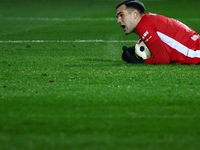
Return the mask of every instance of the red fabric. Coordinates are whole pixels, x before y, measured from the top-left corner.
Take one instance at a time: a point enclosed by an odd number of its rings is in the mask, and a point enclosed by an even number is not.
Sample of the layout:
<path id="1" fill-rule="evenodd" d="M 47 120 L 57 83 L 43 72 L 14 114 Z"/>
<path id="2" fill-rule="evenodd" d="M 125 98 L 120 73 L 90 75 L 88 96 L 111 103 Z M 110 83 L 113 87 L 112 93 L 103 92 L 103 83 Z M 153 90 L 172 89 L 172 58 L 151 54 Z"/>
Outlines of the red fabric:
<path id="1" fill-rule="evenodd" d="M 196 64 L 200 62 L 200 36 L 193 30 L 182 23 L 176 20 L 159 15 L 150 13 L 146 13 L 148 14 L 143 15 L 141 20 L 138 24 L 137 27 L 137 31 L 139 36 L 144 42 L 149 49 L 153 56 L 153 57 L 145 60 L 145 63 L 152 64 L 161 64 L 178 63 L 180 64 L 185 63 L 192 64 Z"/>
<path id="2" fill-rule="evenodd" d="M 154 56 L 150 58 L 145 60 L 145 63 L 150 64 L 170 64 L 170 58 L 161 40 L 158 40 L 156 41 L 152 44 L 150 45 L 149 50 L 150 50 L 152 55 Z"/>

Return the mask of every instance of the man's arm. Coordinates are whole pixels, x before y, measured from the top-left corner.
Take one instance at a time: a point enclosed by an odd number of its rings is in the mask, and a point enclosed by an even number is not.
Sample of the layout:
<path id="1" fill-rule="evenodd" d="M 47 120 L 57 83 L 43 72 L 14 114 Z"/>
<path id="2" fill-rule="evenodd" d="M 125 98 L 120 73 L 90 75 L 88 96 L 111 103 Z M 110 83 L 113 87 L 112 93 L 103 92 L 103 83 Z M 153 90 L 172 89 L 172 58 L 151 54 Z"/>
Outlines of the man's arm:
<path id="1" fill-rule="evenodd" d="M 138 24 L 137 27 L 137 31 L 140 38 L 141 39 L 143 40 L 145 44 L 148 48 L 153 56 L 153 57 L 146 59 L 145 58 L 145 63 L 150 64 L 169 64 L 170 62 L 170 57 L 166 49 L 164 44 L 161 40 L 157 33 L 157 26 L 159 26 L 159 24 L 156 24 L 151 20 L 152 19 L 147 17 L 153 17 L 150 15 L 145 17 L 147 18 L 143 18 Z M 155 20 L 155 17 L 154 18 Z"/>
<path id="2" fill-rule="evenodd" d="M 148 64 L 170 64 L 170 58 L 163 43 L 159 38 L 158 40 L 154 42 L 148 47 L 150 51 L 153 56 L 153 57 L 146 59 L 145 58 L 145 63 Z"/>

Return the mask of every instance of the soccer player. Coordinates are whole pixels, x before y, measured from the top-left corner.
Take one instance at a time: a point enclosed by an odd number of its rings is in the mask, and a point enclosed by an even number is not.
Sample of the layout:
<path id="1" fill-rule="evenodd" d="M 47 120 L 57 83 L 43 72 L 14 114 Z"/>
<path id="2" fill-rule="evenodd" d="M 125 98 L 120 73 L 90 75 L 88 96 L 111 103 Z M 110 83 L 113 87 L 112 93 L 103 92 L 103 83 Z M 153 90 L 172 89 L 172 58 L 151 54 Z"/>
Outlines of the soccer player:
<path id="1" fill-rule="evenodd" d="M 129 63 L 135 63 L 158 64 L 168 64 L 172 63 L 183 64 L 190 64 L 194 65 L 200 63 L 200 36 L 193 30 L 184 24 L 176 20 L 161 15 L 150 13 L 145 14 L 145 8 L 144 4 L 136 0 L 127 0 L 120 3 L 116 6 L 116 17 L 118 18 L 117 23 L 123 28 L 126 35 L 135 32 L 146 45 L 150 51 L 153 57 L 144 60 L 142 59 L 138 59 L 134 54 L 134 47 L 129 47 L 128 49 L 125 45 L 123 48 L 124 51 L 122 57 L 123 60 Z"/>

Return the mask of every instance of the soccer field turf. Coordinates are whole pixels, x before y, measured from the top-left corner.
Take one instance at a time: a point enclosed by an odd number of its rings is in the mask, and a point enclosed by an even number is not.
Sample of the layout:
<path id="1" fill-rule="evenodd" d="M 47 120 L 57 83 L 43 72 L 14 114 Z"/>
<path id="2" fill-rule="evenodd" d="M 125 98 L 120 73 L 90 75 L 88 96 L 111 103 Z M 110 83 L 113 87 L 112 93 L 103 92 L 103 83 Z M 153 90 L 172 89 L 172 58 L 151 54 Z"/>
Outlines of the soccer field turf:
<path id="1" fill-rule="evenodd" d="M 117 23 L 115 6 L 121 1 L 117 0 L 68 0 L 64 1 L 54 0 L 44 1 L 0 0 L 0 119 L 0 150 L 109 150 L 200 150 L 200 65 L 147 65 L 143 64 L 139 65 L 128 64 L 121 60 L 122 46 L 133 46 L 139 38 L 136 34 L 125 36 L 123 30 Z M 143 0 L 147 12 L 156 13 L 180 20 L 200 34 L 200 24 L 199 1 L 187 1 Z"/>

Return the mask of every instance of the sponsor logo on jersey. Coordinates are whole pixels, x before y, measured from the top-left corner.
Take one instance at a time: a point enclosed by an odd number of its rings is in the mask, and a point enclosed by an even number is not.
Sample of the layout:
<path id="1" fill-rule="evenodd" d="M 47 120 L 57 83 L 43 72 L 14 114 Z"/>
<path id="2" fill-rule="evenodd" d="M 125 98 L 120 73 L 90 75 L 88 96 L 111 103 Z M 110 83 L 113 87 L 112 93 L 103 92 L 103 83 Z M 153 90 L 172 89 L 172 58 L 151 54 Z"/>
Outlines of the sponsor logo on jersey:
<path id="1" fill-rule="evenodd" d="M 142 39 L 142 40 L 146 40 L 145 39 L 149 33 L 148 30 L 143 34 Z"/>
<path id="2" fill-rule="evenodd" d="M 190 38 L 194 41 L 195 41 L 200 38 L 200 36 L 198 35 L 194 35 Z"/>
<path id="3" fill-rule="evenodd" d="M 147 43 L 152 37 L 153 36 L 149 36 L 148 38 L 149 32 L 148 30 L 143 34 L 142 39 L 144 42 L 145 43 Z"/>
<path id="4" fill-rule="evenodd" d="M 149 38 L 144 41 L 146 44 L 152 37 L 151 35 Z"/>

